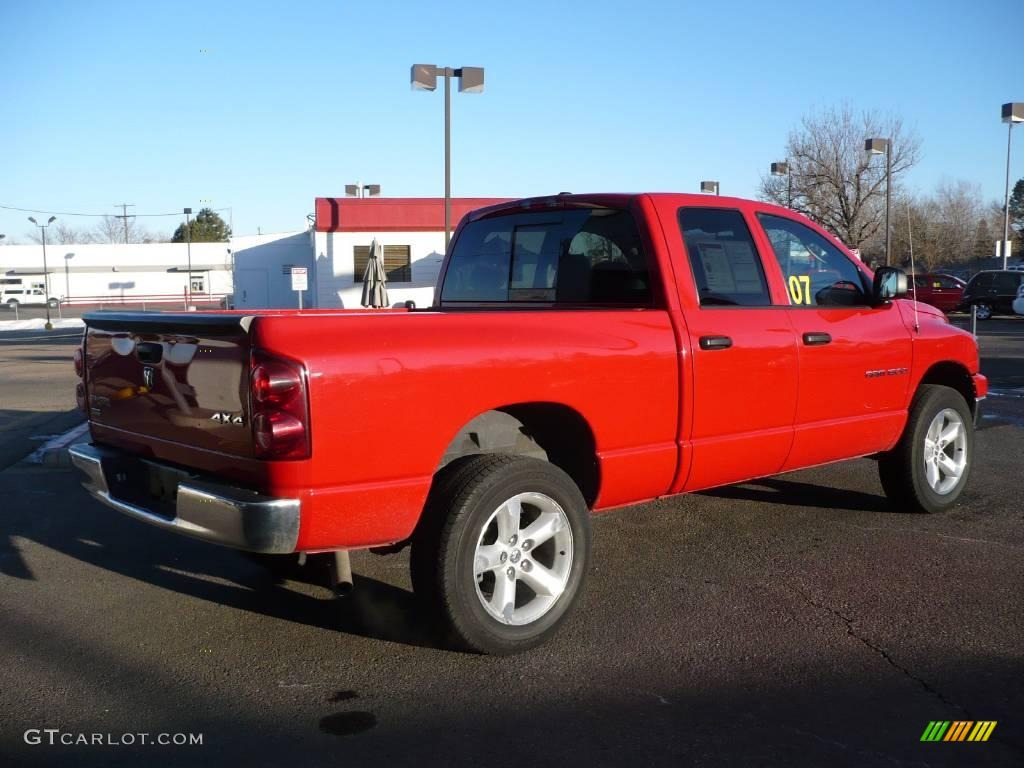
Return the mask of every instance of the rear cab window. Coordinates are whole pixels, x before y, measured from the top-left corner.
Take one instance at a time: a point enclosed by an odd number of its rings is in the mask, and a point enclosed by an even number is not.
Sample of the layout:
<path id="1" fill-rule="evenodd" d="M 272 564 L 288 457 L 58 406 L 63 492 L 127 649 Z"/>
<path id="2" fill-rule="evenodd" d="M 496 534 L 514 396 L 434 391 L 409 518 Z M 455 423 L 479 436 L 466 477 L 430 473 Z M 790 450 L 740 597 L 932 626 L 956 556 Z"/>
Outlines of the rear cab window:
<path id="1" fill-rule="evenodd" d="M 628 209 L 588 207 L 493 215 L 466 224 L 455 241 L 441 291 L 441 304 L 451 306 L 497 303 L 527 306 L 602 305 L 641 307 L 652 306 L 654 299 L 651 272 L 636 223 Z"/>
<path id="2" fill-rule="evenodd" d="M 743 215 L 738 209 L 685 207 L 678 210 L 678 220 L 701 307 L 758 307 L 772 304 L 764 269 Z"/>

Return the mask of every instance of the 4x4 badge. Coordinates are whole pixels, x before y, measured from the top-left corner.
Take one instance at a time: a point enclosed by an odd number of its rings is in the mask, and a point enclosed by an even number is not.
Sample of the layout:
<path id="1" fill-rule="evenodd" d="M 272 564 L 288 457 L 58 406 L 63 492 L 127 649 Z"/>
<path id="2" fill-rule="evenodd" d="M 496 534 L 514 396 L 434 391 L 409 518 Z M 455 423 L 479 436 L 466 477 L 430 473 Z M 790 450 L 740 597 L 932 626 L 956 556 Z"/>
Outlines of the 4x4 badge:
<path id="1" fill-rule="evenodd" d="M 234 415 L 228 412 L 218 412 L 213 414 L 210 418 L 214 421 L 225 424 L 241 425 L 245 423 L 242 415 Z"/>

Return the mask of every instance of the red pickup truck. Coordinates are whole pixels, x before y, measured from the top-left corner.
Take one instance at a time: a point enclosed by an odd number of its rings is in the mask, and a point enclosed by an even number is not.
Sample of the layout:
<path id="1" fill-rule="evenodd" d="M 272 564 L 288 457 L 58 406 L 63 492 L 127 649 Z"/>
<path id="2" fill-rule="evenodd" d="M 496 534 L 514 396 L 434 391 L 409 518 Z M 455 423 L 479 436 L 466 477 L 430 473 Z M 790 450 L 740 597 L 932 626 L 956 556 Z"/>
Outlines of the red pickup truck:
<path id="1" fill-rule="evenodd" d="M 78 405 L 90 416 L 91 441 L 70 451 L 92 494 L 117 510 L 170 531 L 261 554 L 330 553 L 339 585 L 350 583 L 347 554 L 351 549 L 397 550 L 410 543 L 413 589 L 443 615 L 458 641 L 480 652 L 511 653 L 535 646 L 554 633 L 578 599 L 590 561 L 590 512 L 855 457 L 876 457 L 884 490 L 900 510 L 935 512 L 955 504 L 971 471 L 974 424 L 987 388 L 974 339 L 933 308 L 906 300 L 907 277 L 897 269 L 868 270 L 826 231 L 787 209 L 739 199 L 680 194 L 545 196 L 479 209 L 461 221 L 441 270 L 433 307 L 423 309 L 87 314 L 82 347 L 76 355 Z"/>

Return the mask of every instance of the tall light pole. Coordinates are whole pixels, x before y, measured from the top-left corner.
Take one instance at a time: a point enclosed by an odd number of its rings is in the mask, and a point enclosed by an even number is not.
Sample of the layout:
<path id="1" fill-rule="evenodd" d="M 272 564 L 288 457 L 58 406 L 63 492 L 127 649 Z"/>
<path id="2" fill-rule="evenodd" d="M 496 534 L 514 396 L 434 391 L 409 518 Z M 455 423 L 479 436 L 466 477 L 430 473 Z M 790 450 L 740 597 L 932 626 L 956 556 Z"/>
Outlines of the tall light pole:
<path id="1" fill-rule="evenodd" d="M 1002 121 L 1008 124 L 1006 176 L 1004 200 L 1004 227 L 1002 251 L 1003 263 L 1003 270 L 1007 268 L 1009 252 L 1009 214 L 1010 166 L 1012 131 L 1015 124 L 1024 121 L 1024 102 L 1017 103 L 1002 104 Z"/>
<path id="2" fill-rule="evenodd" d="M 46 319 L 45 330 L 52 330 L 52 326 L 50 314 L 50 294 L 48 284 L 48 272 L 46 256 L 46 229 L 56 220 L 56 216 L 51 216 L 45 225 L 40 224 L 31 216 L 27 219 L 36 226 L 40 228 L 43 254 L 44 278 L 44 301 L 46 309 Z"/>
<path id="3" fill-rule="evenodd" d="M 374 184 L 363 184 L 359 182 L 355 184 L 345 184 L 345 194 L 349 197 L 358 197 L 358 198 L 379 196 L 381 193 L 380 185 Z"/>
<path id="4" fill-rule="evenodd" d="M 411 85 L 414 90 L 436 91 L 437 77 L 442 76 L 445 81 L 445 102 L 444 125 L 445 147 L 445 249 L 447 253 L 451 232 L 451 195 L 450 172 L 450 81 L 453 76 L 459 78 L 459 91 L 467 93 L 481 93 L 484 89 L 484 69 L 479 67 L 463 67 L 459 68 L 439 67 L 432 64 L 414 64 L 411 69 Z"/>
<path id="5" fill-rule="evenodd" d="M 701 181 L 700 186 L 700 192 L 705 193 L 720 195 L 720 185 L 718 181 Z"/>
<path id="6" fill-rule="evenodd" d="M 773 162 L 770 167 L 771 175 L 776 177 L 783 176 L 787 176 L 787 208 L 792 208 L 792 173 L 787 159 L 785 162 Z"/>
<path id="7" fill-rule="evenodd" d="M 887 266 L 891 265 L 891 232 L 890 223 L 892 179 L 892 141 L 888 138 L 870 138 L 865 140 L 865 151 L 871 154 L 886 154 L 886 191 L 885 214 L 885 262 Z"/>
<path id="8" fill-rule="evenodd" d="M 191 306 L 191 263 L 190 240 L 190 215 L 192 211 L 191 207 L 187 207 L 182 210 L 186 216 L 186 228 L 185 232 L 187 248 L 187 268 L 186 309 L 187 311 Z"/>

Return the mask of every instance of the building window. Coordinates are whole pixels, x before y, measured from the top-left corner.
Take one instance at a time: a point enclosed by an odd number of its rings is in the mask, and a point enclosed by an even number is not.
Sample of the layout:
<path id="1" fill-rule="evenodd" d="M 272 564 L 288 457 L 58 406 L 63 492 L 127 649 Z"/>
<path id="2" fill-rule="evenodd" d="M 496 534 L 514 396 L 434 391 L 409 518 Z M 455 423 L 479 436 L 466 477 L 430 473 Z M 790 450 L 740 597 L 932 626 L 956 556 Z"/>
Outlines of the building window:
<path id="1" fill-rule="evenodd" d="M 190 292 L 194 294 L 197 293 L 205 293 L 205 280 L 203 275 L 190 275 Z"/>
<path id="2" fill-rule="evenodd" d="M 384 267 L 388 282 L 393 283 L 412 282 L 410 246 L 404 245 L 383 245 Z M 354 246 L 354 282 L 362 283 L 369 257 L 369 246 Z"/>

